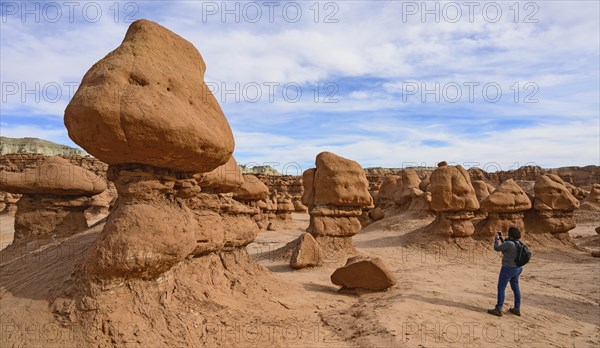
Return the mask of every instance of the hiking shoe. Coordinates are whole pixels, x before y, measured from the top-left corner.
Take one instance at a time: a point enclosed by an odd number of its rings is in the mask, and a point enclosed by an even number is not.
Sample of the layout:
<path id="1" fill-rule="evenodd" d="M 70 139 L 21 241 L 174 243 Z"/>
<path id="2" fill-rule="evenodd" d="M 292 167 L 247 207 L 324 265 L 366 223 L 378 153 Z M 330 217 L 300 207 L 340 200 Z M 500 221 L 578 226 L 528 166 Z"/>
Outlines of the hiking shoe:
<path id="1" fill-rule="evenodd" d="M 517 316 L 521 316 L 520 309 L 512 308 L 511 309 L 510 307 L 509 312 Z"/>
<path id="2" fill-rule="evenodd" d="M 502 309 L 498 308 L 493 308 L 495 309 L 490 309 L 489 308 L 488 313 L 496 316 L 502 316 L 503 314 Z"/>

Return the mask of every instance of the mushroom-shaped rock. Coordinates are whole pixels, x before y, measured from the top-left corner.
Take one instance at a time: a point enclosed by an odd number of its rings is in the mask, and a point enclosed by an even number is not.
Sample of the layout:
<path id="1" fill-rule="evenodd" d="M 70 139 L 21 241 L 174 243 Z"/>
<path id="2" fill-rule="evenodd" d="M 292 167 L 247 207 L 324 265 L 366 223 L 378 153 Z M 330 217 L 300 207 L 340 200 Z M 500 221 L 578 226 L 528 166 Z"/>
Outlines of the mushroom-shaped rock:
<path id="1" fill-rule="evenodd" d="M 419 188 L 420 180 L 415 170 L 404 170 L 402 173 L 402 178 L 395 193 L 394 198 L 395 204 L 399 206 L 405 206 L 410 203 L 415 194 L 414 188 L 422 192 Z"/>
<path id="2" fill-rule="evenodd" d="M 523 220 L 523 212 L 531 209 L 532 205 L 530 200 L 526 193 L 511 178 L 502 183 L 488 196 L 481 202 L 481 210 L 488 214 L 487 218 L 478 224 L 476 231 L 476 235 L 483 237 L 489 237 L 500 231 L 507 233 L 510 227 L 518 227 L 522 233 L 526 232 Z"/>
<path id="3" fill-rule="evenodd" d="M 535 199 L 535 209 L 540 210 L 548 210 L 571 211 L 579 208 L 579 201 L 574 197 L 566 186 L 563 180 L 557 174 L 547 174 L 537 177 L 534 187 Z"/>
<path id="4" fill-rule="evenodd" d="M 389 205 L 393 204 L 395 194 L 397 189 L 397 185 L 401 182 L 401 176 L 395 175 L 391 175 L 385 177 L 382 182 L 379 189 L 378 193 L 375 198 L 375 205 L 384 209 Z"/>
<path id="5" fill-rule="evenodd" d="M 233 192 L 244 184 L 244 179 L 241 171 L 234 157 L 232 155 L 228 161 L 228 162 L 207 173 L 201 173 L 194 175 L 203 192 L 220 193 L 224 193 Z"/>
<path id="6" fill-rule="evenodd" d="M 191 43 L 159 24 L 146 20 L 138 20 L 131 24 L 121 45 L 98 62 L 85 74 L 77 91 L 66 108 L 64 121 L 70 137 L 92 155 L 109 164 L 121 164 L 136 163 L 183 172 L 208 172 L 227 162 L 235 148 L 231 129 L 217 101 L 204 81 L 206 66 L 199 52 Z"/>
<path id="7" fill-rule="evenodd" d="M 56 156 L 45 158 L 36 168 L 28 168 L 21 172 L 0 172 L 0 188 L 6 191 L 23 194 L 17 203 L 14 226 L 15 230 L 14 239 L 15 243 L 51 238 L 70 235 L 84 230 L 88 227 L 84 211 L 91 206 L 91 201 L 88 197 L 101 193 L 106 190 L 107 186 L 105 181 L 92 172 L 71 163 L 62 157 Z"/>
<path id="8" fill-rule="evenodd" d="M 91 154 L 109 164 L 107 176 L 115 184 L 119 197 L 83 269 L 93 277 L 129 277 L 154 278 L 188 256 L 243 247 L 255 238 L 257 227 L 253 220 L 256 210 L 215 193 L 203 193 L 196 178 L 202 181 L 201 173 L 209 172 L 223 165 L 227 168 L 234 148 L 233 136 L 229 125 L 218 103 L 204 82 L 205 64 L 198 50 L 189 42 L 164 27 L 147 20 L 138 20 L 131 24 L 121 45 L 90 68 L 65 111 L 65 124 L 72 139 Z"/>
<path id="9" fill-rule="evenodd" d="M 397 281 L 394 275 L 388 269 L 380 258 L 374 258 L 357 256 L 348 259 L 346 265 L 337 269 L 331 276 L 332 283 L 336 285 L 342 286 L 342 289 L 363 289 L 379 291 L 384 290 L 394 285 Z"/>
<path id="10" fill-rule="evenodd" d="M 6 193 L 4 197 L 4 202 L 5 206 L 4 209 L 0 212 L 0 216 L 1 215 L 15 216 L 17 209 L 17 204 L 22 195 L 18 194 Z"/>
<path id="11" fill-rule="evenodd" d="M 45 158 L 36 168 L 28 168 L 21 172 L 8 172 L 4 171 L 0 172 L 0 190 L 13 193 L 28 194 L 39 194 L 63 196 L 92 196 L 100 193 L 106 190 L 107 186 L 105 181 L 92 172 L 71 163 L 67 160 L 58 156 Z"/>
<path id="12" fill-rule="evenodd" d="M 534 199 L 533 209 L 527 212 L 525 216 L 525 225 L 529 233 L 552 233 L 554 234 L 565 233 L 577 226 L 574 217 L 574 210 L 579 208 L 580 203 L 571 193 L 559 176 L 555 174 L 545 174 L 537 177 L 534 187 L 535 198 Z"/>
<path id="13" fill-rule="evenodd" d="M 440 162 L 437 169 L 430 176 L 431 207 L 436 213 L 436 218 L 428 228 L 434 233 L 457 237 L 470 236 L 474 231 L 474 227 L 471 220 L 474 216 L 474 212 L 480 208 L 475 191 L 471 183 L 469 174 L 461 165 L 450 166 L 445 162 Z"/>
<path id="14" fill-rule="evenodd" d="M 508 179 L 502 183 L 487 197 L 481 202 L 481 209 L 487 212 L 503 213 L 522 212 L 531 209 L 532 205 L 530 200 L 526 193 L 512 179 Z"/>
<path id="15" fill-rule="evenodd" d="M 353 248 L 350 237 L 361 231 L 361 225 L 358 217 L 362 215 L 362 207 L 372 207 L 373 200 L 368 190 L 368 183 L 365 172 L 357 162 L 341 157 L 329 152 L 323 152 L 316 156 L 316 169 L 310 169 L 304 172 L 303 177 L 304 194 L 302 200 L 309 208 L 310 222 L 307 232 L 311 233 L 320 244 L 327 256 L 331 256 L 330 252 L 343 254 L 347 252 L 346 248 Z"/>
<path id="16" fill-rule="evenodd" d="M 473 211 L 479 209 L 479 204 L 473 187 L 471 183 L 469 173 L 460 165 L 455 166 L 441 165 L 430 175 L 430 191 L 432 194 L 432 199 L 431 203 L 433 210 L 442 212 L 447 211 L 453 212 L 456 211 Z"/>
<path id="17" fill-rule="evenodd" d="M 586 198 L 583 199 L 579 209 L 582 209 L 596 211 L 600 211 L 600 184 L 594 184 Z"/>
<path id="18" fill-rule="evenodd" d="M 323 257 L 321 249 L 318 243 L 310 233 L 303 233 L 298 239 L 296 244 L 293 250 L 290 262 L 290 266 L 295 269 L 299 269 L 309 267 L 321 266 L 323 262 Z"/>

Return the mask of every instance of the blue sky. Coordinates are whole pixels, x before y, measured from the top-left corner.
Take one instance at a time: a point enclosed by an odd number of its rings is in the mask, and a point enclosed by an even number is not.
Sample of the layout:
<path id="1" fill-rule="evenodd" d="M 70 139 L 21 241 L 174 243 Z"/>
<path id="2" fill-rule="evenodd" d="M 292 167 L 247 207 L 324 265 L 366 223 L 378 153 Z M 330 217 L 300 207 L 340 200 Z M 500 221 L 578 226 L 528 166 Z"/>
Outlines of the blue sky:
<path id="1" fill-rule="evenodd" d="M 268 164 L 292 174 L 312 166 L 319 151 L 332 151 L 357 161 L 364 166 L 400 167 L 415 164 L 431 166 L 441 160 L 483 167 L 507 169 L 533 163 L 546 167 L 600 164 L 600 14 L 599 1 L 489 2 L 462 2 L 348 1 L 247 2 L 175 1 L 167 4 L 151 1 L 21 2 L 3 1 L 0 8 L 2 104 L 0 134 L 10 137 L 37 137 L 75 146 L 68 137 L 62 119 L 65 106 L 84 73 L 101 58 L 119 45 L 131 21 L 140 18 L 154 20 L 194 43 L 207 63 L 206 79 L 220 103 L 232 127 L 236 141 L 235 158 L 242 164 Z"/>

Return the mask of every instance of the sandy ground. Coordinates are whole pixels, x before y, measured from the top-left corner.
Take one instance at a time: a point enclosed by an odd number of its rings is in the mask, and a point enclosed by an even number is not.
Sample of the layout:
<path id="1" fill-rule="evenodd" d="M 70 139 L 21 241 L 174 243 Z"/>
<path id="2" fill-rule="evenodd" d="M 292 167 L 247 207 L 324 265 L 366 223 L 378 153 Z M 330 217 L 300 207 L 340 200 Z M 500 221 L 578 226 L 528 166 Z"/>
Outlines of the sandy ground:
<path id="1" fill-rule="evenodd" d="M 600 343 L 600 259 L 591 257 L 584 249 L 568 248 L 559 243 L 533 247 L 534 256 L 521 277 L 522 303 L 522 317 L 507 314 L 500 318 L 489 315 L 485 312 L 495 304 L 497 275 L 500 268 L 500 256 L 480 243 L 453 244 L 449 243 L 432 244 L 415 242 L 410 236 L 419 228 L 428 224 L 431 220 L 404 215 L 389 217 L 370 226 L 352 239 L 360 253 L 381 257 L 398 278 L 398 284 L 387 291 L 376 293 L 342 294 L 329 280 L 331 273 L 345 260 L 328 260 L 322 268 L 292 271 L 286 260 L 278 260 L 273 252 L 298 236 L 308 226 L 308 214 L 295 214 L 292 222 L 276 225 L 278 230 L 261 232 L 255 242 L 247 247 L 249 254 L 272 273 L 274 282 L 264 286 L 264 296 L 247 295 L 256 299 L 256 306 L 235 302 L 239 306 L 249 306 L 241 312 L 205 309 L 221 313 L 238 327 L 247 327 L 257 315 L 262 317 L 259 336 L 228 332 L 235 337 L 227 341 L 208 341 L 206 345 L 243 346 L 287 346 L 386 347 L 395 346 L 418 347 L 598 347 Z M 74 346 L 77 340 L 52 340 L 72 335 L 49 310 L 48 296 L 39 294 L 44 291 L 44 281 L 68 283 L 72 266 L 80 257 L 69 260 L 59 256 L 60 260 L 49 262 L 37 267 L 32 263 L 21 267 L 10 260 L 0 260 L 0 346 Z M 600 221 L 582 223 L 571 233 L 576 244 L 588 242 L 590 250 L 596 248 L 594 229 Z M 4 216 L 0 220 L 2 242 L 8 242 L 12 233 L 12 219 Z M 101 224 L 78 236 L 78 243 L 91 243 L 102 228 Z M 50 323 L 52 336 L 39 324 L 29 328 L 19 324 L 33 319 L 37 323 Z M 513 297 L 509 287 L 506 298 L 506 309 L 512 303 Z M 46 276 L 56 266 L 62 269 L 50 279 Z M 264 339 L 266 334 L 279 336 L 277 340 Z M 267 291 L 270 284 L 277 284 L 277 291 Z M 35 337 L 20 341 L 27 334 Z M 160 342 L 148 346 L 164 346 Z"/>

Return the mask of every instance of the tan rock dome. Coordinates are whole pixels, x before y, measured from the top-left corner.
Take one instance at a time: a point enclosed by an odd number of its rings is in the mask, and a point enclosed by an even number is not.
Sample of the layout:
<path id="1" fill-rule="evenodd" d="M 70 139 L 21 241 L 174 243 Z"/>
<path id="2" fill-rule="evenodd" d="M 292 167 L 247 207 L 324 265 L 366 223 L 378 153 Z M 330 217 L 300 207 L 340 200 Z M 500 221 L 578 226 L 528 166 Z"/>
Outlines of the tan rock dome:
<path id="1" fill-rule="evenodd" d="M 65 111 L 64 121 L 71 138 L 88 152 L 108 164 L 136 163 L 186 172 L 208 172 L 227 162 L 234 149 L 234 141 L 231 129 L 218 103 L 204 82 L 205 64 L 199 52 L 191 43 L 158 24 L 147 20 L 139 20 L 131 24 L 121 45 L 98 62 L 86 73 L 77 91 Z"/>

